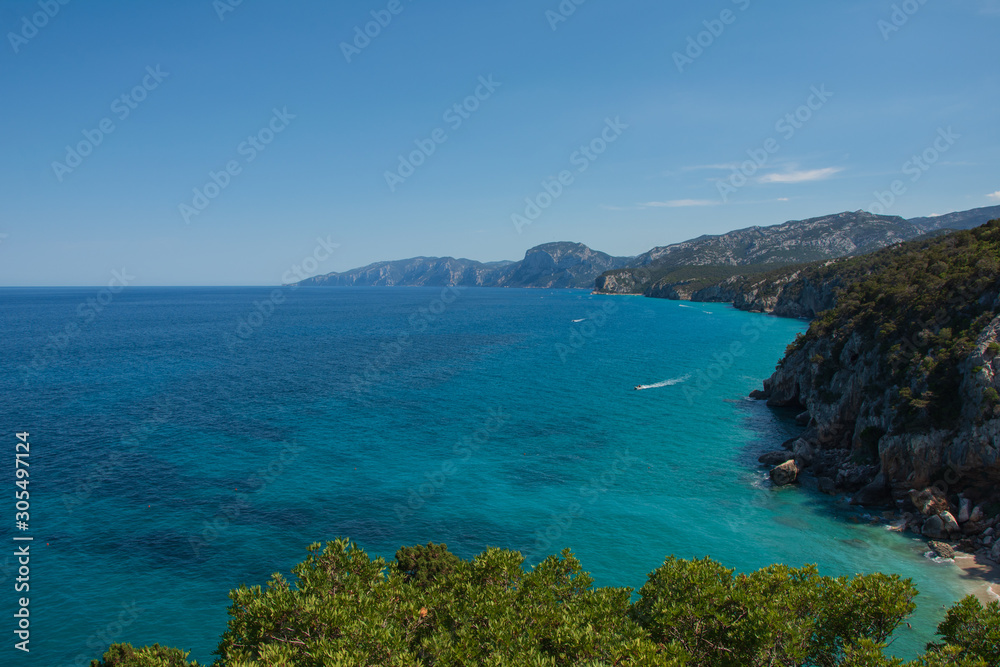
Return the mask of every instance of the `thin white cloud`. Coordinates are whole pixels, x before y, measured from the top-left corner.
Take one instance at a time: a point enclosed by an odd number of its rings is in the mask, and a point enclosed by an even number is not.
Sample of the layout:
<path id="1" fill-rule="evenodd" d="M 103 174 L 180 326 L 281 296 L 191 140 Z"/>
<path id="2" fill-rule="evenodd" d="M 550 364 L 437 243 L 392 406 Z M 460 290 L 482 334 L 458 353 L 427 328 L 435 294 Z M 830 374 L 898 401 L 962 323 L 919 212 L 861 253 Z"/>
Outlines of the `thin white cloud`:
<path id="1" fill-rule="evenodd" d="M 997 191 L 993 193 L 989 194 L 985 195 L 991 199 L 1000 201 L 1000 190 Z"/>
<path id="2" fill-rule="evenodd" d="M 842 168 L 834 167 L 811 170 L 802 170 L 779 173 L 767 174 L 759 179 L 759 183 L 776 183 L 789 184 L 824 180 L 842 171 Z"/>
<path id="3" fill-rule="evenodd" d="M 671 208 L 709 206 L 717 205 L 719 201 L 709 200 L 681 199 L 682 200 L 658 201 L 653 201 L 640 204 L 641 207 L 656 208 L 660 208 L 664 207 Z"/>

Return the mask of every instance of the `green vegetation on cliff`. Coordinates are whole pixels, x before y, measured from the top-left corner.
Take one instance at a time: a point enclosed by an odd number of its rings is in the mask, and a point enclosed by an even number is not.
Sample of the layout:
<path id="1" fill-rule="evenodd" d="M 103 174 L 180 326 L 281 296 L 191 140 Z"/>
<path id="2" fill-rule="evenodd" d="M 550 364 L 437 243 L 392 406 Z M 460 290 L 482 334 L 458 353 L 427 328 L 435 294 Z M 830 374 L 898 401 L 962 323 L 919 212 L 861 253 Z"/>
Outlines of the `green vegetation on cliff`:
<path id="1" fill-rule="evenodd" d="M 906 243 L 868 255 L 809 269 L 810 278 L 816 282 L 836 280 L 845 287 L 838 294 L 836 307 L 821 314 L 806 334 L 791 347 L 792 352 L 813 340 L 825 338 L 834 342 L 834 354 L 822 361 L 819 377 L 831 377 L 843 364 L 838 355 L 851 336 L 859 336 L 870 346 L 878 346 L 889 372 L 881 374 L 882 387 L 870 386 L 872 392 L 891 386 L 899 387 L 896 418 L 910 429 L 954 427 L 962 412 L 961 365 L 975 350 L 977 339 L 997 314 L 997 299 L 1000 294 L 1000 221 L 996 220 L 974 230 L 957 232 L 935 239 Z M 993 417 L 998 402 L 985 393 L 980 417 Z"/>
<path id="2" fill-rule="evenodd" d="M 393 562 L 374 559 L 346 540 L 311 545 L 308 558 L 294 569 L 295 585 L 276 574 L 265 589 L 244 587 L 231 592 L 230 622 L 217 650 L 219 667 L 475 665 L 679 665 L 733 667 L 780 665 L 900 667 L 905 663 L 884 657 L 883 648 L 893 630 L 913 611 L 916 592 L 910 581 L 880 574 L 835 579 L 819 576 L 813 566 L 798 569 L 777 565 L 746 575 L 737 575 L 710 559 L 686 561 L 669 558 L 651 574 L 634 602 L 629 588 L 597 588 L 568 550 L 526 572 L 521 553 L 491 549 L 469 561 L 458 559 L 441 544 L 400 549 Z M 938 629 L 943 640 L 910 666 L 986 667 L 1000 662 L 1000 602 L 984 607 L 972 597 L 955 606 Z M 136 649 L 128 645 L 114 645 L 94 667 L 191 667 L 182 651 L 156 646 Z"/>

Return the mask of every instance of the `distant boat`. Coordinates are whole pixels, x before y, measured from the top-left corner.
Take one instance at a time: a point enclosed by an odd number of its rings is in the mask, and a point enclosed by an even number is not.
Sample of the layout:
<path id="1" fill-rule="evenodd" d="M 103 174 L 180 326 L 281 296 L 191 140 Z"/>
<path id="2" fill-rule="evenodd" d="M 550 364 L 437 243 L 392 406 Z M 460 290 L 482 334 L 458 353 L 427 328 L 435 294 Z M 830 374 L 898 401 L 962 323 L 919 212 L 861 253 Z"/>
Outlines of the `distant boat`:
<path id="1" fill-rule="evenodd" d="M 641 385 L 636 385 L 635 388 L 635 390 L 642 390 L 643 388 L 643 386 Z"/>

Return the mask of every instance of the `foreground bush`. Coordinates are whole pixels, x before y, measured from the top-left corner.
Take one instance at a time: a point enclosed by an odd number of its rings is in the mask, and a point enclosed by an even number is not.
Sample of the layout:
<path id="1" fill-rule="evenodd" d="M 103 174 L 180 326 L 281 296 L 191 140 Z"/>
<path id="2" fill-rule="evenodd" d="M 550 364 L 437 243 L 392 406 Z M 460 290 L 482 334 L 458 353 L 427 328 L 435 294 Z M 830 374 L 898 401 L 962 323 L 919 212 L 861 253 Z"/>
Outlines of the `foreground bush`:
<path id="1" fill-rule="evenodd" d="M 972 596 L 955 605 L 939 627 L 942 643 L 929 645 L 927 655 L 912 664 L 884 657 L 883 648 L 890 635 L 913 610 L 916 591 L 908 579 L 879 574 L 842 578 L 821 577 L 814 567 L 794 568 L 778 565 L 740 576 L 709 559 L 686 561 L 670 558 L 650 575 L 634 603 L 629 588 L 597 588 L 568 550 L 525 571 L 521 553 L 491 549 L 467 562 L 456 557 L 441 544 L 400 549 L 392 563 L 372 558 L 347 540 L 311 545 L 307 559 L 294 568 L 294 586 L 276 573 L 266 588 L 245 586 L 231 592 L 230 622 L 217 650 L 216 665 L 228 667 L 321 666 L 511 665 L 524 666 L 617 665 L 708 666 L 729 667 L 813 665 L 827 667 L 995 667 L 1000 664 L 1000 602 L 984 607 Z M 193 667 L 177 649 L 115 645 L 92 667 Z"/>

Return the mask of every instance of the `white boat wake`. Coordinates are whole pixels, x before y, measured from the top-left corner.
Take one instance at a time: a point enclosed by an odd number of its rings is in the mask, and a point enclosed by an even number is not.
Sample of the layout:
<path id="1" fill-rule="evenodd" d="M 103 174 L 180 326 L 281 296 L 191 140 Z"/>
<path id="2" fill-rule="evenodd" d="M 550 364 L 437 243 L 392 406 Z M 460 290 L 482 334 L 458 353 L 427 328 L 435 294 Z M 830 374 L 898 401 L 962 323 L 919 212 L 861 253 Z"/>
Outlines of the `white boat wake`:
<path id="1" fill-rule="evenodd" d="M 638 385 L 634 388 L 637 390 L 641 390 L 658 388 L 675 385 L 684 382 L 690 378 L 690 373 L 681 377 L 665 380 L 657 383 L 646 385 Z"/>
<path id="2" fill-rule="evenodd" d="M 586 318 L 581 318 L 583 319 L 579 319 L 573 320 L 573 323 L 577 323 L 585 321 Z"/>

